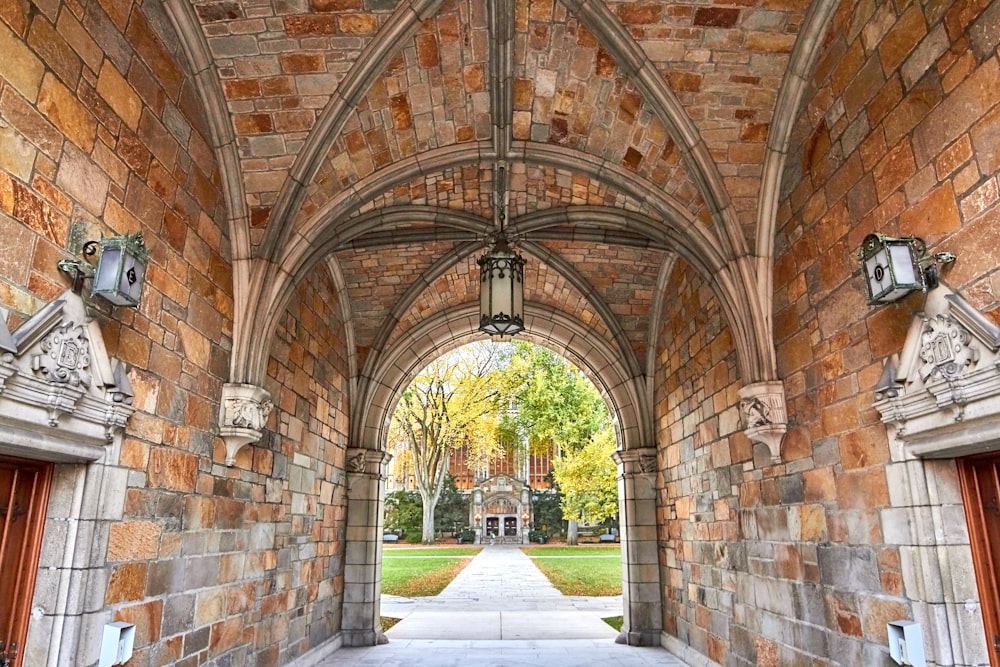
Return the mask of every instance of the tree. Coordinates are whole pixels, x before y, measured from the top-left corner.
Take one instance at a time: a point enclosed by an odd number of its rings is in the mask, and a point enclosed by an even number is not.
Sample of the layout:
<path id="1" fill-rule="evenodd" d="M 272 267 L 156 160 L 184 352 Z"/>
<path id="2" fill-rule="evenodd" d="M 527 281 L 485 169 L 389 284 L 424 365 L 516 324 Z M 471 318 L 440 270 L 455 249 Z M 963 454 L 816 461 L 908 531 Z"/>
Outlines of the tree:
<path id="1" fill-rule="evenodd" d="M 507 413 L 501 423 L 501 431 L 506 438 L 520 442 L 527 441 L 532 452 L 547 452 L 554 444 L 561 450 L 573 451 L 583 446 L 593 435 L 611 424 L 609 410 L 591 381 L 564 358 L 545 348 L 517 340 L 507 348 L 503 378 L 503 392 L 516 404 L 516 409 Z"/>
<path id="2" fill-rule="evenodd" d="M 420 531 L 422 523 L 422 506 L 420 497 L 416 492 L 401 490 L 388 494 L 385 503 L 385 531 L 393 532 L 404 538 L 412 540 L 414 535 Z"/>
<path id="3" fill-rule="evenodd" d="M 616 466 L 611 457 L 616 448 L 614 433 L 610 428 L 598 432 L 582 447 L 568 456 L 560 456 L 554 462 L 553 474 L 563 494 L 562 510 L 566 519 L 590 524 L 599 523 L 616 516 L 618 509 L 617 478 Z"/>
<path id="4" fill-rule="evenodd" d="M 615 466 L 610 457 L 616 447 L 613 427 L 607 406 L 594 386 L 579 370 L 562 357 L 545 348 L 518 341 L 509 348 L 504 375 L 504 392 L 517 407 L 504 416 L 500 427 L 506 438 L 526 442 L 533 453 L 556 450 L 560 454 L 555 461 L 555 478 L 561 491 L 563 517 L 570 521 L 568 540 L 575 544 L 576 521 L 601 521 L 617 513 L 617 486 Z"/>
<path id="5" fill-rule="evenodd" d="M 469 446 L 470 465 L 495 454 L 497 448 L 498 396 L 493 380 L 496 363 L 495 347 L 488 342 L 463 347 L 436 360 L 418 374 L 401 398 L 393 416 L 390 429 L 390 438 L 408 444 L 413 456 L 413 476 L 423 504 L 422 543 L 434 543 L 435 509 L 448 473 L 451 452 L 458 447 Z"/>

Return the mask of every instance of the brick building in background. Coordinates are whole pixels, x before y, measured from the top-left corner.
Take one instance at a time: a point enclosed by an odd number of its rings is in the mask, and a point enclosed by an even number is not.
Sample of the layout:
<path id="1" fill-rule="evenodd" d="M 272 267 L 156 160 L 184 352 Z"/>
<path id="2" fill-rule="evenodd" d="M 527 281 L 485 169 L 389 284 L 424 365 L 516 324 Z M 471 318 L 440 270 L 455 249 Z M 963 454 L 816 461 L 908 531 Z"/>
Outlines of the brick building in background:
<path id="1" fill-rule="evenodd" d="M 96 665 L 106 623 L 135 624 L 134 665 L 311 665 L 339 647 L 378 642 L 382 481 L 387 423 L 400 391 L 431 358 L 478 336 L 478 257 L 501 220 L 525 257 L 526 338 L 560 352 L 596 379 L 618 426 L 626 642 L 663 645 L 696 665 L 890 665 L 888 621 L 919 622 L 929 665 L 1000 665 L 1000 513 L 1000 356 L 1000 94 L 1000 3 L 985 0 L 641 3 L 523 0 L 1 1 L 0 12 L 0 471 L 5 547 L 0 565 L 0 640 L 20 665 Z M 931 251 L 957 254 L 938 288 L 870 308 L 857 252 L 869 234 L 922 237 Z M 78 257 L 87 240 L 141 231 L 151 254 L 139 308 L 113 307 L 84 288 L 78 297 L 57 262 Z"/>

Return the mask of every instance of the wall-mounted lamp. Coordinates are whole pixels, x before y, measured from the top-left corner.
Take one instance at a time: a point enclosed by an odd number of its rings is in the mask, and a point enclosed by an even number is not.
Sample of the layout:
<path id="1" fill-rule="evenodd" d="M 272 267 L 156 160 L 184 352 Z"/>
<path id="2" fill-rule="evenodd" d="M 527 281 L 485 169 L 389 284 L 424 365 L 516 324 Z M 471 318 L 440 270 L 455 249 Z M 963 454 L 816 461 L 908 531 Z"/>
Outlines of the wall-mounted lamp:
<path id="1" fill-rule="evenodd" d="M 870 234 L 864 240 L 857 256 L 865 276 L 869 305 L 875 305 L 893 302 L 916 290 L 926 291 L 938 285 L 938 265 L 951 263 L 957 258 L 953 253 L 945 252 L 927 255 L 926 245 L 922 239 L 913 236 L 898 238 L 877 234 Z"/>
<path id="2" fill-rule="evenodd" d="M 73 277 L 73 290 L 79 293 L 86 279 L 92 280 L 91 295 L 99 296 L 116 306 L 138 307 L 144 282 L 148 259 L 148 251 L 141 232 L 135 234 L 103 238 L 99 241 L 89 241 L 84 244 L 82 251 L 83 259 L 61 260 L 57 268 Z M 89 259 L 98 253 L 98 247 L 100 251 L 95 268 Z"/>
<path id="3" fill-rule="evenodd" d="M 475 521 L 477 525 L 481 523 L 482 518 L 481 514 L 477 512 L 474 517 Z"/>

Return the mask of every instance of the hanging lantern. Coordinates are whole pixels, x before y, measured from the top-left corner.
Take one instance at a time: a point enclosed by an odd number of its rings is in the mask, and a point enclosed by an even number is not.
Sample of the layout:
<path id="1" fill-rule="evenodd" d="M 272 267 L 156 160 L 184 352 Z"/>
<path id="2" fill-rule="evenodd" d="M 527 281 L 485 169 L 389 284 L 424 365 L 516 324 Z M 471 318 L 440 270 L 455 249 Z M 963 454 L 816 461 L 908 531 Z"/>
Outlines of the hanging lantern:
<path id="1" fill-rule="evenodd" d="M 512 336 L 524 330 L 523 297 L 523 272 L 525 260 L 509 247 L 506 236 L 502 232 L 497 235 L 494 247 L 477 261 L 481 268 L 480 319 L 479 330 L 492 336 Z"/>

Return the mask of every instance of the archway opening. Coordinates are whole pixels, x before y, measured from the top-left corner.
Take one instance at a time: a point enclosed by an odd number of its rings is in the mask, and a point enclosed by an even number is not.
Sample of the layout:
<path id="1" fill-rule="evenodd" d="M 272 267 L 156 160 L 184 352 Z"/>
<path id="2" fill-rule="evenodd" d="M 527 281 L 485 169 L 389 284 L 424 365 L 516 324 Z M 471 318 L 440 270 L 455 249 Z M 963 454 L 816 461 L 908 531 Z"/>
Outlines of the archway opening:
<path id="1" fill-rule="evenodd" d="M 531 555 L 544 553 L 545 545 L 577 545 L 593 571 L 613 572 L 614 582 L 583 580 L 568 567 L 559 567 L 549 578 L 559 590 L 571 596 L 610 596 L 617 609 L 609 615 L 620 616 L 622 571 L 619 545 L 617 466 L 611 457 L 618 448 L 616 426 L 605 399 L 583 371 L 550 349 L 520 341 L 512 343 L 477 342 L 446 352 L 418 372 L 398 398 L 384 447 L 393 456 L 388 468 L 384 509 L 383 596 L 436 595 L 452 576 L 427 575 L 428 591 L 397 575 L 395 571 L 422 572 L 411 560 L 452 552 L 456 546 L 515 549 Z M 539 593 L 519 583 L 520 589 L 509 594 L 531 598 Z M 504 591 L 493 591 L 499 606 L 505 604 Z M 540 577 L 541 588 L 553 589 Z"/>

